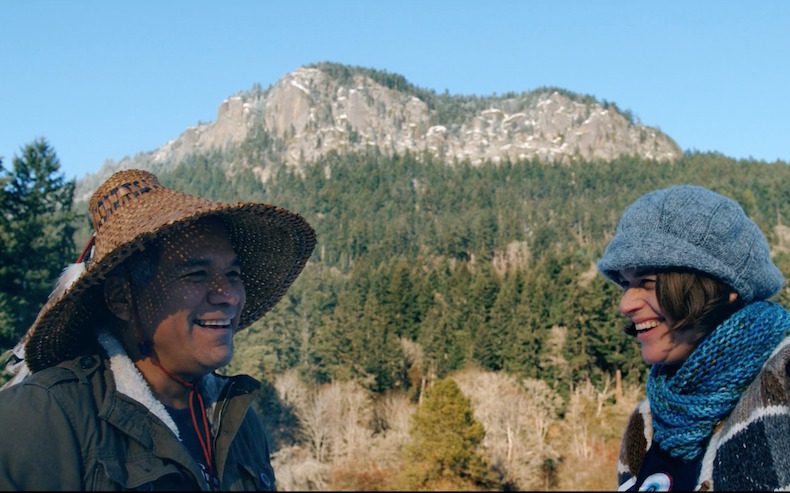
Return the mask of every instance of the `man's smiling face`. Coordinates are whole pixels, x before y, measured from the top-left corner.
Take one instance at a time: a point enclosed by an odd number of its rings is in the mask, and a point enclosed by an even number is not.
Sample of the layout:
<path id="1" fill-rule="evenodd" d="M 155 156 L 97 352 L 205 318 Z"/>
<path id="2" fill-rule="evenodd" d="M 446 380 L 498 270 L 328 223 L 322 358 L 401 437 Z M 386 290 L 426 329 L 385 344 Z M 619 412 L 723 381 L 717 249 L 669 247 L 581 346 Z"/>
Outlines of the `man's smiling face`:
<path id="1" fill-rule="evenodd" d="M 223 226 L 218 220 L 200 222 L 188 229 L 171 234 L 164 239 L 153 280 L 137 292 L 137 310 L 139 319 L 148 339 L 153 341 L 153 348 L 159 361 L 174 374 L 190 379 L 202 376 L 228 363 L 233 356 L 233 339 L 246 298 L 245 289 L 241 279 L 241 267 Z"/>

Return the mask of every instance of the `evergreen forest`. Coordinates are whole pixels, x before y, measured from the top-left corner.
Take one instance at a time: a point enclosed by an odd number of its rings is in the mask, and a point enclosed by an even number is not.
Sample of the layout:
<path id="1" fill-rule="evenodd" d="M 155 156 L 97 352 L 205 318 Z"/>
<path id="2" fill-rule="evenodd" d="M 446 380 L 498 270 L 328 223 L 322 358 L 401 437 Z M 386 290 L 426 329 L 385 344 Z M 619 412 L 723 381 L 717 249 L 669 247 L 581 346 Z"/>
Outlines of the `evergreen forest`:
<path id="1" fill-rule="evenodd" d="M 790 277 L 790 245 L 781 227 L 790 215 L 790 169 L 786 164 L 736 161 L 717 154 L 688 154 L 672 164 L 634 158 L 559 166 L 535 161 L 473 166 L 466 164 L 447 165 L 425 156 L 388 156 L 372 153 L 329 157 L 295 171 L 283 168 L 263 186 L 249 170 L 236 173 L 230 180 L 208 155 L 161 174 L 162 181 L 175 188 L 221 200 L 259 200 L 285 207 L 304 216 L 317 231 L 318 245 L 304 272 L 277 308 L 243 334 L 245 352 L 258 355 L 259 371 L 269 375 L 296 368 L 315 382 L 360 378 L 375 393 L 395 388 L 416 389 L 421 378 L 439 378 L 469 365 L 548 381 L 561 390 L 590 377 L 595 383 L 619 369 L 625 379 L 640 381 L 646 371 L 633 341 L 622 334 L 622 321 L 617 312 L 620 289 L 598 275 L 595 266 L 625 206 L 647 191 L 679 183 L 701 184 L 737 200 L 762 228 L 776 252 L 775 262 Z M 419 344 L 423 353 L 418 366 L 402 348 L 401 339 Z"/>
<path id="2" fill-rule="evenodd" d="M 258 403 L 268 416 L 273 449 L 283 452 L 275 462 L 282 487 L 311 489 L 462 488 L 504 489 L 613 487 L 614 471 L 603 471 L 611 483 L 559 481 L 563 468 L 573 468 L 572 454 L 593 461 L 594 446 L 576 443 L 577 450 L 551 443 L 561 435 L 582 434 L 550 423 L 582 413 L 581 395 L 588 395 L 608 450 L 615 446 L 627 408 L 613 421 L 605 407 L 622 397 L 623 388 L 642 389 L 647 370 L 634 341 L 622 333 L 624 321 L 616 311 L 621 288 L 605 281 L 594 267 L 626 206 L 643 193 L 673 184 L 688 183 L 705 186 L 737 200 L 768 236 L 777 266 L 790 277 L 790 165 L 734 159 L 715 153 L 687 153 L 676 162 L 657 162 L 633 156 L 612 161 L 559 164 L 530 161 L 483 164 L 443 163 L 427 155 L 386 155 L 373 151 L 365 154 L 330 155 L 295 169 L 280 165 L 263 184 L 249 166 L 226 167 L 227 154 L 193 155 L 176 167 L 157 173 L 162 183 L 185 192 L 225 201 L 254 200 L 279 205 L 304 216 L 317 232 L 318 244 L 302 275 L 272 311 L 236 337 L 236 355 L 225 372 L 245 372 L 265 381 L 271 392 Z M 10 349 L 32 320 L 31 309 L 47 300 L 40 276 L 50 284 L 60 271 L 52 266 L 70 263 L 89 235 L 85 203 L 60 202 L 42 216 L 50 222 L 41 226 L 15 206 L 20 172 L 3 170 L 2 267 L 0 274 L 0 344 Z M 336 419 L 357 423 L 371 437 L 400 434 L 398 450 L 369 468 L 327 468 L 333 457 L 358 458 L 366 453 L 352 447 L 350 427 L 335 441 L 315 423 L 330 422 L 330 414 L 315 414 L 321 401 L 344 416 Z M 542 418 L 541 442 L 518 455 L 509 430 L 497 442 L 495 426 L 486 423 L 481 391 L 502 391 L 496 399 Z M 471 430 L 447 449 L 464 456 L 447 473 L 420 429 L 432 429 L 431 394 L 448 399 L 452 418 Z M 21 247 L 18 228 L 44 239 L 49 257 L 60 255 L 44 271 L 23 264 L 36 258 L 20 253 Z M 18 158 L 19 164 L 49 162 L 42 175 L 58 174 L 45 141 L 35 143 L 38 153 Z M 396 423 L 393 408 L 421 405 L 410 425 Z M 790 288 L 785 287 L 775 300 L 790 307 Z M 406 464 L 397 482 L 387 471 Z M 59 182 L 56 187 L 73 194 L 73 183 Z M 490 452 L 484 457 L 471 450 L 483 446 Z M 37 279 L 36 290 L 19 290 Z M 375 445 L 382 457 L 388 446 Z M 579 425 L 566 419 L 562 427 Z M 539 433 L 530 427 L 524 437 Z M 509 449 L 495 452 L 505 442 Z"/>

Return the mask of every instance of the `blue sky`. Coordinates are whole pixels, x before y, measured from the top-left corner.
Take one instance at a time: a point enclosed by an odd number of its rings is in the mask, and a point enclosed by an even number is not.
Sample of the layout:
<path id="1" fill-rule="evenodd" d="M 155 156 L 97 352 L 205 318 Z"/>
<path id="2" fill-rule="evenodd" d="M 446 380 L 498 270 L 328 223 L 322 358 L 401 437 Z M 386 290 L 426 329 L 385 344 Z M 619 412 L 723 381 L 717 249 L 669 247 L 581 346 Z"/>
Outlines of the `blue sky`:
<path id="1" fill-rule="evenodd" d="M 687 150 L 716 151 L 734 158 L 790 161 L 790 2 L 709 0 L 686 1 L 504 0 L 343 0 L 287 1 L 111 0 L 0 0 L 0 154 L 7 169 L 23 145 L 43 136 L 53 145 L 69 178 L 97 170 L 104 161 L 155 149 L 196 123 L 214 121 L 220 101 L 259 82 L 265 88 L 301 65 L 326 61 L 386 70 L 405 76 L 412 84 L 441 92 L 486 95 L 554 86 L 614 102 L 622 109 L 629 109 L 645 124 L 661 128 Z"/>

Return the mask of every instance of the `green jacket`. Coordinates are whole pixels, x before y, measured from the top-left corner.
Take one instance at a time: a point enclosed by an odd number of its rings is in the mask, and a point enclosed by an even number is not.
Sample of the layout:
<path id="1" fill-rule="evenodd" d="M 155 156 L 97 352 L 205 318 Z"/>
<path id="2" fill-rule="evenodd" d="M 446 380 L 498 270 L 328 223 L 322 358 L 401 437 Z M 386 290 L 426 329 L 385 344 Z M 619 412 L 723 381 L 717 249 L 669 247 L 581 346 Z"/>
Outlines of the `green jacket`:
<path id="1" fill-rule="evenodd" d="M 79 357 L 33 374 L 20 383 L 0 392 L 0 490 L 156 490 L 165 489 L 206 490 L 210 487 L 203 479 L 197 464 L 177 438 L 177 430 L 159 402 L 154 399 L 138 374 L 129 380 L 129 372 L 117 364 L 117 358 L 99 354 Z M 248 376 L 223 377 L 212 373 L 204 379 L 204 396 L 211 421 L 216 466 L 222 490 L 274 490 L 274 480 L 265 433 L 251 405 L 260 383 Z M 155 403 L 139 396 L 147 394 Z"/>

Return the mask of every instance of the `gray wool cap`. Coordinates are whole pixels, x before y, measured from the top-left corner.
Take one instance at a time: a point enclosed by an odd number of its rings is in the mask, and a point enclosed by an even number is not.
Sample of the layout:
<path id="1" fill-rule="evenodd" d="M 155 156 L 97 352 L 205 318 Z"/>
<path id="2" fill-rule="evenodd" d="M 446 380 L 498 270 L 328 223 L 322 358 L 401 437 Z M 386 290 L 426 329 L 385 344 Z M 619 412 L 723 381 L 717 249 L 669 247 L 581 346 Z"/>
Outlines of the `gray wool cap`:
<path id="1" fill-rule="evenodd" d="M 613 237 L 597 265 L 600 272 L 611 281 L 618 282 L 618 272 L 629 269 L 649 269 L 686 268 L 705 273 L 728 284 L 747 302 L 766 299 L 777 293 L 784 284 L 783 275 L 771 260 L 768 242 L 757 224 L 748 217 L 736 201 L 702 187 L 690 185 L 679 185 L 646 193 L 625 209 Z"/>

